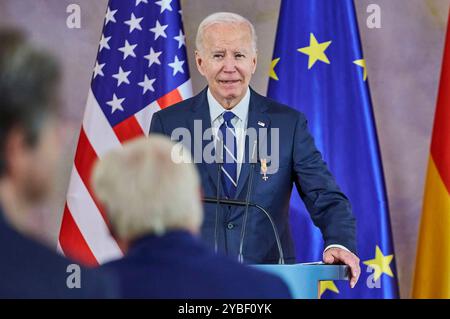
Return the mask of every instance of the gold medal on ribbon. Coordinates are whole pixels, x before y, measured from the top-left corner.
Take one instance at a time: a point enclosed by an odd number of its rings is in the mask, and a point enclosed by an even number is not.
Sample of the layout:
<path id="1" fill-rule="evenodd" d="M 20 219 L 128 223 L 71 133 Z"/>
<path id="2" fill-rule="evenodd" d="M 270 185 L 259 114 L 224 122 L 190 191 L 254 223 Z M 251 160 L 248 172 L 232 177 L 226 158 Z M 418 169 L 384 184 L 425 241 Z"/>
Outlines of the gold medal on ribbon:
<path id="1" fill-rule="evenodd" d="M 265 159 L 261 159 L 261 174 L 263 174 L 263 177 L 262 177 L 264 181 L 267 181 L 268 178 L 267 173 L 267 160 Z"/>

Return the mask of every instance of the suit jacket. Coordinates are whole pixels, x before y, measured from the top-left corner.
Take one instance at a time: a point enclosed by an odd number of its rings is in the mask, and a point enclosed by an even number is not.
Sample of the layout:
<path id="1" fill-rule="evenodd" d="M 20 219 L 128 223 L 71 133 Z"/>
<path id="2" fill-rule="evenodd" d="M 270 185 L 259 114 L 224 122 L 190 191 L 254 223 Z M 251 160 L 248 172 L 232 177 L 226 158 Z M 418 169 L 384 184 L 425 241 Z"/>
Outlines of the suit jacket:
<path id="1" fill-rule="evenodd" d="M 81 288 L 75 288 L 69 289 L 66 283 L 68 277 L 73 271 L 67 272 L 67 266 L 76 263 L 58 255 L 47 248 L 21 235 L 8 225 L 0 208 L 0 298 L 105 298 L 112 298 L 117 297 L 117 285 L 113 276 L 99 271 L 81 268 L 80 277 Z"/>
<path id="2" fill-rule="evenodd" d="M 122 298 L 133 298 L 208 299 L 291 298 L 289 291 L 286 285 L 280 278 L 235 262 L 224 256 L 216 255 L 195 237 L 185 231 L 171 231 L 162 236 L 149 235 L 133 242 L 124 258 L 106 264 L 102 266 L 115 274 L 119 279 L 120 293 Z"/>
<path id="3" fill-rule="evenodd" d="M 247 128 L 260 129 L 263 125 L 268 131 L 258 131 L 258 145 L 265 145 L 270 151 L 275 142 L 271 140 L 274 133 L 270 129 L 279 129 L 279 170 L 265 181 L 261 174 L 261 153 L 256 164 L 251 164 L 249 160 L 251 149 L 247 137 L 244 163 L 242 165 L 235 198 L 245 200 L 248 187 L 250 170 L 254 169 L 253 189 L 250 195 L 251 201 L 264 207 L 271 215 L 279 232 L 286 262 L 291 263 L 295 262 L 295 252 L 289 224 L 289 205 L 292 188 L 295 185 L 315 225 L 321 229 L 325 245 L 336 244 L 342 245 L 354 252 L 356 251 L 355 232 L 355 222 L 348 199 L 339 189 L 316 147 L 313 139 L 308 131 L 305 116 L 300 112 L 261 95 L 251 89 Z M 186 146 L 190 144 L 193 155 L 204 149 L 212 140 L 201 140 L 201 135 L 194 131 L 194 120 L 201 120 L 202 126 L 200 133 L 211 127 L 211 122 L 207 97 L 207 88 L 197 95 L 153 114 L 150 133 L 158 133 L 170 136 L 176 128 L 187 128 L 191 134 L 190 140 L 182 141 Z M 249 263 L 276 263 L 279 256 L 271 225 L 265 216 L 255 209 L 249 210 L 244 248 L 244 260 Z M 221 207 L 219 217 L 218 244 L 221 251 L 230 256 L 238 256 L 244 212 L 244 207 Z M 217 190 L 217 180 L 218 164 L 202 161 L 197 164 L 205 197 L 215 197 Z M 204 204 L 205 218 L 202 228 L 202 237 L 212 248 L 215 240 L 215 204 Z"/>

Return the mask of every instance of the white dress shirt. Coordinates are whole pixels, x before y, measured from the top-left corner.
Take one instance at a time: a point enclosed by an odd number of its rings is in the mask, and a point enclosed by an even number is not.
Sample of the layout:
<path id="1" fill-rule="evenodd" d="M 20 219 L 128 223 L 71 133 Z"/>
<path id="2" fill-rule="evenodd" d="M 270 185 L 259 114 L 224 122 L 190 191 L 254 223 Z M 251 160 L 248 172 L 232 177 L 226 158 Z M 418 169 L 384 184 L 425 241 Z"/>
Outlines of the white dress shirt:
<path id="1" fill-rule="evenodd" d="M 245 149 L 245 137 L 248 119 L 248 115 L 250 99 L 250 90 L 248 87 L 244 96 L 238 104 L 229 111 L 233 112 L 235 116 L 231 121 L 234 128 L 235 128 L 236 138 L 237 162 L 237 180 L 238 182 Z M 207 98 L 209 106 L 211 121 L 212 121 L 211 126 L 216 141 L 217 133 L 224 121 L 223 114 L 227 110 L 221 106 L 219 102 L 214 97 L 208 87 L 207 94 Z"/>

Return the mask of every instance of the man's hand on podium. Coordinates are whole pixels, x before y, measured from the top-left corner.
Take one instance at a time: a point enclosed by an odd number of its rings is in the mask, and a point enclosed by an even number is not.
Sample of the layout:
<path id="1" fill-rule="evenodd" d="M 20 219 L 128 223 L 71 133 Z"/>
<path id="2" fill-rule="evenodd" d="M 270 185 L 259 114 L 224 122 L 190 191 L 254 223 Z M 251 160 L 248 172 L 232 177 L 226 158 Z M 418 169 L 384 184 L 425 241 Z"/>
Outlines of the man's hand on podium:
<path id="1" fill-rule="evenodd" d="M 356 255 L 349 251 L 341 248 L 336 247 L 332 247 L 325 250 L 323 254 L 323 259 L 324 263 L 329 264 L 345 264 L 349 266 L 351 271 L 350 285 L 352 289 L 355 286 L 359 278 L 361 272 L 360 265 L 360 259 Z"/>

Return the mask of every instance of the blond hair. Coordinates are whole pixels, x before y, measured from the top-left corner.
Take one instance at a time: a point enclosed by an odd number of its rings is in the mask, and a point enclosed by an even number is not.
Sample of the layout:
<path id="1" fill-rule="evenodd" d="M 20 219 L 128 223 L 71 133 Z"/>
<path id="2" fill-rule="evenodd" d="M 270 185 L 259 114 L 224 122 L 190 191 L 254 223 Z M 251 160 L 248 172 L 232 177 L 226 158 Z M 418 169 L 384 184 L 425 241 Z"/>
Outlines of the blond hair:
<path id="1" fill-rule="evenodd" d="M 180 229 L 198 232 L 203 218 L 202 207 L 200 201 L 200 192 L 199 177 L 192 161 L 187 161 L 177 164 L 172 160 L 171 155 L 174 144 L 167 138 L 160 135 L 152 135 L 147 138 L 141 138 L 125 144 L 122 149 L 115 150 L 108 153 L 95 165 L 93 176 L 93 187 L 97 197 L 106 207 L 108 217 L 114 231 L 121 239 L 130 240 L 149 234 L 161 235 L 169 230 Z M 190 153 L 184 151 L 186 157 Z"/>

